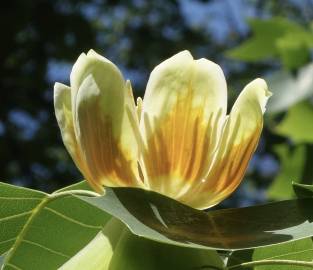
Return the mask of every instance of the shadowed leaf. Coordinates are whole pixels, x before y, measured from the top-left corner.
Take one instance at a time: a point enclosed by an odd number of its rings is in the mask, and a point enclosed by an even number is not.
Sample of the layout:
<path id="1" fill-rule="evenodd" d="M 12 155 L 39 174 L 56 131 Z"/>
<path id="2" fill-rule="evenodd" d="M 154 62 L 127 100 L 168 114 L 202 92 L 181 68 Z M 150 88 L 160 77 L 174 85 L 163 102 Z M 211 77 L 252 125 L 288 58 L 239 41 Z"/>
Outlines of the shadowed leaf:
<path id="1" fill-rule="evenodd" d="M 194 209 L 154 192 L 131 188 L 106 188 L 106 196 L 95 198 L 79 197 L 83 200 L 114 216 L 124 222 L 134 234 L 150 239 L 171 244 L 197 248 L 233 250 L 251 248 L 300 239 L 313 235 L 313 214 L 311 210 L 313 206 L 313 199 L 291 200 L 244 208 L 209 211 L 208 213 Z"/>

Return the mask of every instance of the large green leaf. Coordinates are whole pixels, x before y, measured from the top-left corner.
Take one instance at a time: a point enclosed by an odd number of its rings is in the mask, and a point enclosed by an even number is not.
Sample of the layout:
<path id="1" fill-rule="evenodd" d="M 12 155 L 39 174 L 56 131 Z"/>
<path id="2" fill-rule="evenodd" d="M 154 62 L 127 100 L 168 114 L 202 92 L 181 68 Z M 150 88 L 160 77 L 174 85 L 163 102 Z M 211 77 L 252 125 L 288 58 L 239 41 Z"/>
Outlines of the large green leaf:
<path id="1" fill-rule="evenodd" d="M 189 207 L 157 193 L 133 188 L 107 188 L 105 196 L 96 198 L 80 197 L 81 199 L 123 221 L 134 234 L 160 242 L 196 248 L 234 250 L 262 246 L 305 238 L 313 235 L 313 199 L 292 200 L 251 207 L 210 211 L 206 213 Z"/>
<path id="2" fill-rule="evenodd" d="M 44 193 L 0 183 L 0 202 L 1 206 L 0 211 L 0 254 L 7 252 L 4 261 L 3 270 L 15 269 L 32 270 L 48 269 L 56 269 L 69 259 L 90 241 L 102 228 L 111 217 L 106 213 L 74 196 L 68 195 L 54 197 Z"/>
<path id="3" fill-rule="evenodd" d="M 268 197 L 271 199 L 280 200 L 285 199 L 289 199 L 295 196 L 292 186 L 292 182 L 298 182 L 302 180 L 302 174 L 304 169 L 306 156 L 306 149 L 304 145 L 299 145 L 295 147 L 291 148 L 286 144 L 276 145 L 274 149 L 277 154 L 278 154 L 280 162 L 280 169 L 278 174 L 270 186 L 267 191 Z"/>
<path id="4" fill-rule="evenodd" d="M 157 270 L 162 269 L 166 270 L 179 269 L 204 269 L 223 269 L 223 262 L 215 250 L 209 250 L 193 249 L 160 243 L 135 236 L 121 222 L 116 220 L 112 220 L 109 228 L 106 227 L 103 232 L 99 233 L 92 241 L 75 256 L 63 266 L 60 270 L 74 270 L 78 269 L 91 270 L 118 270 L 122 269 L 133 270 Z"/>
<path id="5" fill-rule="evenodd" d="M 313 143 L 313 124 L 312 126 L 313 118 L 313 105 L 308 102 L 301 102 L 291 108 L 287 113 L 287 114 L 280 124 L 276 127 L 275 132 L 280 135 L 288 137 L 296 143 Z"/>
<path id="6" fill-rule="evenodd" d="M 141 263 L 149 265 L 155 257 L 163 252 L 164 260 L 163 264 L 175 265 L 174 260 L 179 255 L 185 258 L 186 254 L 195 254 L 188 260 L 197 261 L 192 259 L 202 257 L 202 253 L 213 259 L 211 249 L 233 250 L 251 248 L 305 238 L 313 235 L 312 213 L 313 198 L 294 200 L 253 207 L 210 211 L 206 213 L 189 207 L 157 193 L 133 188 L 107 188 L 105 196 L 93 197 L 80 196 L 83 192 L 64 189 L 57 194 L 50 195 L 4 184 L 0 184 L 0 203 L 7 203 L 6 207 L 1 208 L 1 217 L 0 224 L 2 241 L 7 241 L 10 234 L 14 239 L 1 250 L 6 253 L 3 270 L 14 269 L 32 270 L 43 269 L 56 269 L 68 261 L 88 244 L 101 231 L 108 237 L 106 257 L 98 255 L 109 262 L 110 270 L 123 269 L 123 263 L 129 262 L 136 266 L 137 261 L 132 262 L 130 258 L 139 258 L 140 254 L 147 256 Z M 127 233 L 124 239 L 118 232 L 114 235 L 110 229 L 106 234 L 107 227 L 118 228 L 114 224 L 110 227 L 108 221 L 112 215 L 122 221 L 134 235 Z M 85 182 L 69 188 L 74 189 L 85 187 Z M 172 254 L 173 261 L 168 261 L 166 254 Z M 200 260 L 203 267 L 211 264 Z M 192 251 L 182 247 L 197 248 Z M 69 195 L 69 192 L 74 192 L 79 195 Z M 152 253 L 145 253 L 146 249 L 150 249 Z M 20 215 L 25 216 L 23 220 L 19 219 Z M 81 252 L 73 258 L 79 258 Z M 7 224 L 7 219 L 12 222 Z M 172 244 L 166 245 L 160 243 Z"/>
<path id="7" fill-rule="evenodd" d="M 313 65 L 312 63 L 301 68 L 296 76 L 287 71 L 277 71 L 266 77 L 266 80 L 273 95 L 269 100 L 267 107 L 267 112 L 275 113 L 283 111 L 294 105 L 300 101 L 306 99 L 311 96 L 313 96 Z"/>
<path id="8" fill-rule="evenodd" d="M 228 261 L 227 266 L 233 269 L 244 269 L 239 266 L 250 262 L 269 260 L 289 260 L 304 261 L 313 262 L 313 244 L 311 238 L 306 238 L 298 241 L 265 247 L 254 249 L 236 251 L 232 253 Z M 312 266 L 310 267 L 301 266 L 301 268 L 297 267 L 294 265 L 278 264 L 276 265 L 272 264 L 267 265 L 256 266 L 252 269 L 257 270 L 292 270 L 299 269 L 303 270 L 312 269 Z"/>

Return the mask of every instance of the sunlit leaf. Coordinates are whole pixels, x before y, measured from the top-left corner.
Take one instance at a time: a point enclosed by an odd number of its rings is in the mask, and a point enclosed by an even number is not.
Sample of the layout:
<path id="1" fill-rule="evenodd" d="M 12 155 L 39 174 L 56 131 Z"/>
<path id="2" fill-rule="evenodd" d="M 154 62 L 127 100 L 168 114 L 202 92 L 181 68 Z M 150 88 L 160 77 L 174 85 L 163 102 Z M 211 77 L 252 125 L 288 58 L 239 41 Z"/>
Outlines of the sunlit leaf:
<path id="1" fill-rule="evenodd" d="M 305 66 L 299 70 L 297 76 L 292 75 L 289 71 L 281 71 L 275 72 L 268 76 L 266 80 L 273 95 L 269 100 L 267 107 L 267 112 L 275 113 L 280 112 L 286 110 L 291 106 L 313 95 L 313 63 Z"/>
<path id="2" fill-rule="evenodd" d="M 313 35 L 310 33 L 303 32 L 292 32 L 277 40 L 276 44 L 277 52 L 280 57 L 284 67 L 292 69 L 293 68 L 299 67 L 306 63 L 310 57 L 310 52 L 307 47 L 310 47 L 306 41 L 306 39 L 313 39 Z"/>
<path id="3" fill-rule="evenodd" d="M 265 205 L 243 208 L 210 211 L 206 213 L 189 207 L 157 193 L 133 188 L 106 188 L 106 196 L 95 198 L 79 197 L 83 200 L 107 212 L 124 222 L 134 234 L 150 239 L 165 243 L 197 248 L 230 250 L 255 247 L 305 238 L 313 235 L 312 209 L 313 205 L 313 199 L 294 200 L 278 202 Z"/>
<path id="4" fill-rule="evenodd" d="M 83 181 L 76 183 L 69 186 L 67 186 L 61 189 L 57 190 L 57 192 L 60 192 L 74 190 L 85 190 L 92 191 L 92 189 L 88 183 L 87 181 Z"/>
<path id="5" fill-rule="evenodd" d="M 259 248 L 254 249 L 237 251 L 233 252 L 228 261 L 228 265 L 233 267 L 242 263 L 262 260 L 281 259 L 287 260 L 306 261 L 313 261 L 313 246 L 311 238 L 304 239 L 288 243 Z M 313 268 L 303 267 L 300 268 L 293 265 L 275 265 L 270 265 L 256 266 L 252 269 L 257 270 L 292 270 L 299 269 L 304 270 L 311 269 Z M 234 268 L 237 269 L 242 269 L 240 268 Z"/>
<path id="6" fill-rule="evenodd" d="M 73 257 L 63 265 L 60 269 L 64 270 L 75 269 L 82 268 L 80 269 L 104 270 L 109 268 L 115 249 L 118 244 L 122 234 L 123 234 L 126 227 L 118 220 L 114 218 L 107 222 L 102 231 L 101 231 L 94 237 L 90 243 L 82 249 Z"/>
<path id="7" fill-rule="evenodd" d="M 66 196 L 53 200 L 47 202 L 48 195 L 44 193 L 0 183 L 0 254 L 7 252 L 4 262 L 4 269 L 28 269 L 32 270 L 51 269 L 56 269 L 74 255 L 92 239 L 102 228 L 110 217 L 108 214 L 73 196 Z"/>
<path id="8" fill-rule="evenodd" d="M 252 37 L 244 42 L 239 46 L 227 52 L 229 56 L 236 59 L 247 61 L 257 61 L 262 60 L 269 57 L 274 56 L 277 51 L 276 46 L 276 40 L 280 37 L 285 34 L 287 29 L 286 26 L 292 28 L 297 27 L 292 23 L 278 18 L 269 20 L 252 19 L 248 21 L 253 33 Z"/>
<path id="9" fill-rule="evenodd" d="M 77 269 L 92 270 L 117 270 L 121 269 L 134 270 L 147 269 L 151 270 L 168 269 L 203 269 L 204 265 L 210 269 L 222 269 L 223 263 L 220 257 L 215 250 L 209 250 L 193 249 L 164 244 L 138 237 L 134 235 L 123 224 L 122 226 L 114 221 L 115 226 L 110 229 L 100 233 L 91 241 L 89 245 L 84 248 L 75 256 L 63 266 L 60 270 L 73 270 Z"/>
<path id="10" fill-rule="evenodd" d="M 280 169 L 278 174 L 268 189 L 267 192 L 269 198 L 277 200 L 289 199 L 295 196 L 292 186 L 292 182 L 297 182 L 301 181 L 302 173 L 304 168 L 306 156 L 306 149 L 304 145 L 300 145 L 292 148 L 285 144 L 275 146 L 275 151 L 278 155 L 280 162 Z"/>
<path id="11" fill-rule="evenodd" d="M 276 57 L 281 59 L 285 67 L 290 68 L 298 67 L 304 64 L 309 58 L 309 48 L 311 48 L 313 43 L 313 34 L 294 22 L 279 17 L 266 20 L 254 19 L 249 21 L 253 34 L 253 36 L 237 47 L 228 51 L 227 55 L 232 58 L 241 60 L 254 62 L 256 61 L 265 60 Z"/>
<path id="12" fill-rule="evenodd" d="M 296 143 L 309 143 L 313 142 L 313 124 L 312 126 L 313 118 L 313 106 L 308 102 L 301 102 L 292 107 L 287 113 L 285 117 L 279 124 L 274 131 L 278 134 L 289 138 Z"/>
<path id="13" fill-rule="evenodd" d="M 33 210 L 39 205 L 43 198 L 45 198 L 46 194 L 41 192 L 17 187 L 0 183 L 0 233 L 0 255 L 6 252 L 13 244 L 16 240 L 16 238 L 20 233 L 24 225 L 27 221 L 31 215 Z"/>

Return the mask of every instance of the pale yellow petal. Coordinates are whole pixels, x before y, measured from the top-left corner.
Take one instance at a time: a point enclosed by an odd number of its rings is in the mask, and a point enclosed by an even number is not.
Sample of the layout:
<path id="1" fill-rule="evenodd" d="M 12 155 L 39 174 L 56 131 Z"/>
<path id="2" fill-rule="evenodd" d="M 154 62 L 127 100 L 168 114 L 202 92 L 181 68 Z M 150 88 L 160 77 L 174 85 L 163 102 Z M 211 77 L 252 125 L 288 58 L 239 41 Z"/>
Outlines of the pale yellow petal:
<path id="1" fill-rule="evenodd" d="M 143 164 L 145 177 L 148 181 L 149 188 L 177 199 L 188 191 L 191 186 L 199 179 L 203 178 L 206 174 L 217 143 L 217 139 L 223 123 L 226 111 L 226 82 L 222 71 L 218 65 L 205 59 L 194 60 L 188 51 L 184 51 L 163 62 L 152 71 L 148 83 L 142 106 L 140 129 L 143 139 L 144 148 L 143 153 Z"/>
<path id="2" fill-rule="evenodd" d="M 256 79 L 246 86 L 235 103 L 225 125 L 219 147 L 213 163 L 207 177 L 193 187 L 190 191 L 198 195 L 196 196 L 185 196 L 182 200 L 192 206 L 201 209 L 207 208 L 216 204 L 231 194 L 237 187 L 240 183 L 243 177 L 249 162 L 257 146 L 263 125 L 263 114 L 265 111 L 265 106 L 270 95 L 271 95 L 264 80 L 260 79 Z"/>
<path id="3" fill-rule="evenodd" d="M 130 102 L 129 89 L 120 72 L 114 64 L 92 51 L 82 58 L 82 66 L 84 66 L 84 70 L 80 68 L 80 64 L 76 62 L 77 67 L 73 68 L 73 76 L 70 81 L 75 85 L 79 85 L 76 95 L 72 95 L 75 99 L 75 132 L 93 179 L 97 182 L 109 186 L 140 186 L 142 183 L 139 178 L 137 165 L 138 153 L 138 146 L 136 137 L 133 129 L 135 124 L 130 116 L 135 113 L 134 102 Z"/>
<path id="4" fill-rule="evenodd" d="M 137 104 L 136 108 L 137 114 L 137 116 L 139 120 L 141 119 L 142 109 L 142 105 L 143 101 L 141 97 L 138 97 L 137 99 L 137 103 L 135 104 Z"/>
<path id="5" fill-rule="evenodd" d="M 77 142 L 73 122 L 73 118 L 71 104 L 71 91 L 70 87 L 60 83 L 56 83 L 54 87 L 54 104 L 55 112 L 58 124 L 60 128 L 62 137 L 64 144 L 76 165 L 81 171 L 85 178 L 89 179 L 91 185 L 98 191 L 102 190 L 100 185 L 95 182 L 93 182 L 90 176 L 89 170 L 83 157 L 81 151 L 79 144 Z"/>

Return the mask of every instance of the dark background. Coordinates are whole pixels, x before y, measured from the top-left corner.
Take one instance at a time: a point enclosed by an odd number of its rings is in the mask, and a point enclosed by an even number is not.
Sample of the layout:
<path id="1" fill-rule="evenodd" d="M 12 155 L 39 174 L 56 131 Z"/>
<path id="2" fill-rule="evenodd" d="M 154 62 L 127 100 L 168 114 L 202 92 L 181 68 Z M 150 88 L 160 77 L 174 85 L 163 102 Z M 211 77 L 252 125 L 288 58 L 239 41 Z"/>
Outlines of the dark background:
<path id="1" fill-rule="evenodd" d="M 276 16 L 295 22 L 306 29 L 310 28 L 313 12 L 313 1 L 262 0 L 178 1 L 149 1 L 137 0 L 127 1 L 39 0 L 35 1 L 19 0 L 12 0 L 3 2 L 0 11 L 1 38 L 0 47 L 0 176 L 2 181 L 50 192 L 54 190 L 82 179 L 63 146 L 53 110 L 53 85 L 56 80 L 68 84 L 71 67 L 81 52 L 86 52 L 91 48 L 113 61 L 123 72 L 125 77 L 131 80 L 136 96 L 143 96 L 145 86 L 151 69 L 163 60 L 184 49 L 190 50 L 195 58 L 204 57 L 214 61 L 221 65 L 228 81 L 230 106 L 246 83 L 257 77 L 266 76 L 274 71 L 287 69 L 295 76 L 300 65 L 293 67 L 287 67 L 278 59 L 273 57 L 264 61 L 244 61 L 230 57 L 226 52 L 253 36 L 248 18 L 258 18 L 265 21 Z M 282 170 L 282 157 L 278 155 L 274 146 L 287 143 L 290 151 L 297 146 L 291 139 L 277 134 L 271 128 L 284 117 L 286 111 L 267 120 L 262 139 L 257 152 L 250 165 L 246 179 L 237 192 L 224 205 L 236 206 L 258 203 L 267 200 L 266 190 L 273 180 Z M 301 173 L 302 179 L 312 180 L 310 172 L 312 157 L 311 143 L 304 143 L 306 152 Z M 300 63 L 304 65 L 311 61 L 311 54 Z"/>

